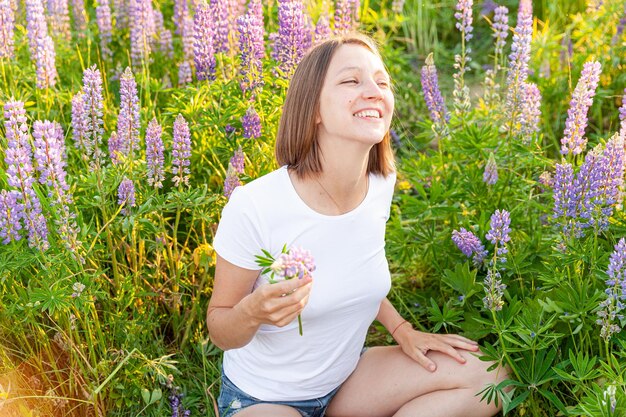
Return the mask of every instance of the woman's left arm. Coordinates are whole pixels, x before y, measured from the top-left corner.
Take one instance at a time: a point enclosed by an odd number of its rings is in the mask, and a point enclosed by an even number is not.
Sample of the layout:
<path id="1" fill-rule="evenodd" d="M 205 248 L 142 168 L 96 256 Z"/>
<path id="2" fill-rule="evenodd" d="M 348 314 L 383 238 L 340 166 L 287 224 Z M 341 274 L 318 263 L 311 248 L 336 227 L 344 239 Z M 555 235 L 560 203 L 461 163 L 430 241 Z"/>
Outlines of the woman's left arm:
<path id="1" fill-rule="evenodd" d="M 452 357 L 460 363 L 465 363 L 465 360 L 456 349 L 462 349 L 470 351 L 478 351 L 478 344 L 475 342 L 462 336 L 454 334 L 440 334 L 428 333 L 414 330 L 409 322 L 403 319 L 389 300 L 386 297 L 381 303 L 377 319 L 391 334 L 406 355 L 412 358 L 426 369 L 432 372 L 436 371 L 436 364 L 430 359 L 426 355 L 428 351 L 439 351 Z"/>

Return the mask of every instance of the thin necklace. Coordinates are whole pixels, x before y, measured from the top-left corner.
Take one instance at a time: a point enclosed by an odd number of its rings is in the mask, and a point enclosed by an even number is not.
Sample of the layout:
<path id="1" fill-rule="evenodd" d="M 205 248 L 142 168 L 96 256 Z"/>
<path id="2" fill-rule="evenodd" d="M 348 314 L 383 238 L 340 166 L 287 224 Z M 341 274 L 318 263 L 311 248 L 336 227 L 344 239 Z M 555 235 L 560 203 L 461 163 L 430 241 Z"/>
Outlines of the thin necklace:
<path id="1" fill-rule="evenodd" d="M 316 181 L 320 186 L 328 197 L 329 197 L 341 214 L 345 213 L 344 212 L 344 211 L 336 201 L 333 197 L 323 185 L 315 175 L 314 178 Z M 367 189 L 369 186 L 369 177 L 370 176 L 366 175 L 366 192 L 367 194 Z"/>

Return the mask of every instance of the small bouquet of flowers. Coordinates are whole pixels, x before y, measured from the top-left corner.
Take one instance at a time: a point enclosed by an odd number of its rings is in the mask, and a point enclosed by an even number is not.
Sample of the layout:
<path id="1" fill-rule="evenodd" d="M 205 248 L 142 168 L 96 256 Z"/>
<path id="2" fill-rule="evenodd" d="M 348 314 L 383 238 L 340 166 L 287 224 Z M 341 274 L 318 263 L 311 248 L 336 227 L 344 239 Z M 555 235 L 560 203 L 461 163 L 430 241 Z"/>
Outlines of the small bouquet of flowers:
<path id="1" fill-rule="evenodd" d="M 281 281 L 296 278 L 301 279 L 311 274 L 315 269 L 315 264 L 311 252 L 300 247 L 294 247 L 287 249 L 286 243 L 283 247 L 279 256 L 275 258 L 266 250 L 262 250 L 263 255 L 256 255 L 256 263 L 263 268 L 262 274 L 270 273 L 269 282 L 272 284 Z M 301 316 L 298 314 L 299 334 L 303 336 Z"/>

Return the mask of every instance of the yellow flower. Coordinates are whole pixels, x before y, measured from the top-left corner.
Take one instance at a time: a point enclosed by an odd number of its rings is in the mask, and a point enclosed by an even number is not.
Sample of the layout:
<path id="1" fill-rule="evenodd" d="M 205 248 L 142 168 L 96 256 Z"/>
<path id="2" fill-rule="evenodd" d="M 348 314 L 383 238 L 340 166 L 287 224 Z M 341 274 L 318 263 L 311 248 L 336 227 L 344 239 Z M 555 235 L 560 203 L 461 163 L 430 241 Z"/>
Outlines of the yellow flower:
<path id="1" fill-rule="evenodd" d="M 404 180 L 397 182 L 397 187 L 399 191 L 405 192 L 411 189 L 411 185 L 408 181 Z"/>
<path id="2" fill-rule="evenodd" d="M 200 245 L 194 250 L 193 255 L 193 261 L 196 267 L 198 267 L 202 264 L 203 267 L 207 268 L 215 265 L 216 260 L 216 256 L 215 252 L 213 248 L 210 244 L 206 243 Z"/>

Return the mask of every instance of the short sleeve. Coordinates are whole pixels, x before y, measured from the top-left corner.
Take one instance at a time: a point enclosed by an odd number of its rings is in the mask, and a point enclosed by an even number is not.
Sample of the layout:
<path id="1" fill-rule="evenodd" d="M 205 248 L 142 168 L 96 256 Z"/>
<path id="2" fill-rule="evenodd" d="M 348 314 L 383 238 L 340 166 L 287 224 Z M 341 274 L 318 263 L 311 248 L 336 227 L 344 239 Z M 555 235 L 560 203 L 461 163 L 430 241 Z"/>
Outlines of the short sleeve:
<path id="1" fill-rule="evenodd" d="M 260 254 L 263 247 L 262 236 L 262 226 L 256 210 L 244 187 L 239 186 L 233 191 L 229 201 L 223 209 L 221 219 L 213 243 L 214 250 L 223 258 L 229 262 L 242 268 L 253 270 L 260 269 L 255 260 L 255 256 Z"/>

